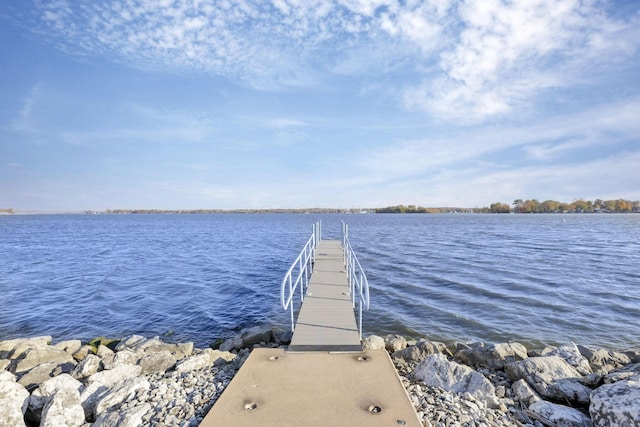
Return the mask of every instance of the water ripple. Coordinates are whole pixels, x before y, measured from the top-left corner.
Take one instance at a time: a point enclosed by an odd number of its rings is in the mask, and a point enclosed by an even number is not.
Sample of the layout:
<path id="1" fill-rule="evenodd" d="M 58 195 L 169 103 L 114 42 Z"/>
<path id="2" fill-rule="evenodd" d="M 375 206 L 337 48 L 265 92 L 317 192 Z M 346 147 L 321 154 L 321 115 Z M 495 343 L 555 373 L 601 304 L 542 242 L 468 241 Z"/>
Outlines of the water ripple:
<path id="1" fill-rule="evenodd" d="M 0 216 L 0 339 L 26 335 L 50 334 L 59 339 L 128 334 L 167 335 L 167 339 L 192 340 L 201 345 L 256 323 L 288 324 L 288 315 L 279 308 L 279 286 L 283 275 L 306 240 L 313 222 L 323 218 L 325 235 L 337 235 L 342 218 L 350 224 L 350 237 L 371 284 L 372 308 L 364 316 L 365 332 L 425 336 L 448 342 L 517 340 L 537 345 L 562 343 L 571 340 L 581 343 L 621 348 L 640 345 L 640 215 L 222 215 L 106 215 Z"/>

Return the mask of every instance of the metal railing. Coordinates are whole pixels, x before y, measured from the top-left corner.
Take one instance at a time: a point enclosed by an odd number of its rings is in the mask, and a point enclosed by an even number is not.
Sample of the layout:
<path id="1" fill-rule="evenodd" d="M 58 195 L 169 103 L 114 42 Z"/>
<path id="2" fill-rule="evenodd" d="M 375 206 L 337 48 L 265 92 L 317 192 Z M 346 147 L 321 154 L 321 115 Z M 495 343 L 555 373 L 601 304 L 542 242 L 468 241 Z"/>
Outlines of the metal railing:
<path id="1" fill-rule="evenodd" d="M 348 236 L 348 225 L 342 221 L 342 245 L 344 253 L 344 261 L 348 277 L 348 281 L 352 298 L 353 308 L 358 301 L 358 331 L 362 339 L 362 312 L 369 309 L 369 287 L 366 275 L 351 246 Z"/>
<path id="2" fill-rule="evenodd" d="M 309 285 L 309 281 L 313 268 L 316 252 L 321 236 L 321 221 L 314 224 L 312 233 L 306 244 L 285 275 L 281 285 L 281 304 L 284 310 L 290 309 L 291 323 L 291 331 L 293 332 L 295 328 L 293 298 L 298 287 L 300 287 L 300 301 L 303 302 L 305 292 Z"/>

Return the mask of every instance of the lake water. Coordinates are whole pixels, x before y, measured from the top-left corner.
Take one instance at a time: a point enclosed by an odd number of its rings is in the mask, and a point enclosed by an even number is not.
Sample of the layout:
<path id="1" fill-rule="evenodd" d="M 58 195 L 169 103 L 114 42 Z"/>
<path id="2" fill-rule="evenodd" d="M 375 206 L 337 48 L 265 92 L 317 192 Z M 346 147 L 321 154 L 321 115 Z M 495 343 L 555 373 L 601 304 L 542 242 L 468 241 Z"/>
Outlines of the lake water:
<path id="1" fill-rule="evenodd" d="M 308 238 L 314 221 L 323 220 L 324 238 L 339 238 L 341 219 L 350 224 L 350 238 L 370 281 L 371 309 L 363 315 L 364 333 L 396 333 L 452 343 L 478 341 L 500 342 L 516 340 L 535 347 L 569 342 L 617 348 L 640 346 L 640 214 L 613 214 L 521 215 L 437 214 L 398 215 L 368 214 L 341 215 L 335 214 L 187 214 L 183 215 L 24 215 L 0 216 L 0 339 L 37 335 L 52 335 L 57 340 L 76 338 L 88 339 L 101 335 L 117 337 L 132 333 L 178 341 L 190 340 L 201 346 L 254 324 L 269 323 L 288 327 L 288 315 L 279 306 L 279 288 L 282 277 Z"/>

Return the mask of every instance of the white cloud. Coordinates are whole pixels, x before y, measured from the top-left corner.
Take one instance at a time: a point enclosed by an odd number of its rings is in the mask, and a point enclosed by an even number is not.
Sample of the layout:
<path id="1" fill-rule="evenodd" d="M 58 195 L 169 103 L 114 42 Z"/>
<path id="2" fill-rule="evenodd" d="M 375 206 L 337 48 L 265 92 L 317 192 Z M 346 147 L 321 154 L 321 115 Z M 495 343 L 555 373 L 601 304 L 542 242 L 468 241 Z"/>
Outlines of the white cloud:
<path id="1" fill-rule="evenodd" d="M 408 90 L 404 97 L 408 106 L 421 109 L 441 118 L 475 124 L 489 118 L 504 115 L 535 102 L 535 98 L 550 88 L 569 87 L 584 79 L 582 75 L 595 64 L 607 67 L 612 59 L 630 59 L 639 46 L 637 18 L 630 18 L 627 23 L 607 17 L 600 2 L 569 0 L 549 1 L 545 0 L 504 2 L 500 0 L 478 2 L 464 2 L 459 8 L 461 30 L 455 44 L 442 50 L 440 64 L 443 73 L 428 78 L 420 86 Z"/>
<path id="2" fill-rule="evenodd" d="M 407 108 L 461 124 L 474 124 L 530 108 L 551 89 L 605 83 L 593 68 L 610 69 L 626 65 L 635 56 L 640 45 L 640 15 L 614 16 L 612 11 L 617 5 L 599 0 L 497 0 L 456 2 L 452 0 L 417 1 L 381 0 L 291 0 L 216 2 L 209 0 L 186 0 L 160 3 L 148 0 L 73 3 L 61 0 L 38 0 L 36 4 L 46 28 L 41 33 L 53 32 L 54 43 L 67 51 L 82 55 L 107 55 L 113 60 L 143 68 L 185 69 L 209 72 L 262 89 L 313 86 L 337 75 L 361 78 L 363 88 L 382 80 Z"/>
<path id="3" fill-rule="evenodd" d="M 444 136 L 407 141 L 401 141 L 376 150 L 368 150 L 368 155 L 362 157 L 357 163 L 371 182 L 377 183 L 428 175 L 443 170 L 454 170 L 464 164 L 482 164 L 486 159 L 499 158 L 502 151 L 516 149 L 524 153 L 524 158 L 511 154 L 504 167 L 516 166 L 521 167 L 520 163 L 535 160 L 537 168 L 561 154 L 586 153 L 590 150 L 605 147 L 610 154 L 624 150 L 626 142 L 634 140 L 640 132 L 640 122 L 634 118 L 634 112 L 640 111 L 640 99 L 632 99 L 593 108 L 583 112 L 555 117 L 528 126 L 485 128 L 478 127 L 454 130 Z"/>

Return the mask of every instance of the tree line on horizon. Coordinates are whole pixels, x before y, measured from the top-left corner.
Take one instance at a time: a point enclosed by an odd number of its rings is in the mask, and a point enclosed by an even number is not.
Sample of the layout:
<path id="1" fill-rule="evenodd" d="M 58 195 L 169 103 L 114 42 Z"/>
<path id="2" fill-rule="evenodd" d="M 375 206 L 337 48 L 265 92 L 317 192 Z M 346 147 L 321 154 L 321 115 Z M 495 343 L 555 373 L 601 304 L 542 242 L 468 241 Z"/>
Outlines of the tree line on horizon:
<path id="1" fill-rule="evenodd" d="M 83 211 L 87 214 L 96 214 L 100 213 L 113 214 L 178 214 L 187 213 L 191 214 L 224 213 L 360 213 L 364 212 L 387 213 L 526 213 L 624 213 L 636 212 L 640 214 L 640 201 L 633 201 L 622 199 L 608 200 L 596 199 L 592 201 L 581 199 L 576 200 L 570 203 L 548 200 L 540 202 L 536 199 L 516 199 L 511 205 L 500 202 L 492 203 L 489 207 L 475 208 L 445 207 L 427 207 L 412 205 L 397 205 L 380 208 L 364 209 L 357 208 L 351 209 L 328 208 L 280 209 L 235 209 L 231 210 L 217 209 L 190 209 L 185 210 L 149 209 L 108 209 L 104 211 Z M 13 214 L 17 212 L 13 209 L 0 208 L 0 214 Z"/>
<path id="2" fill-rule="evenodd" d="M 640 212 L 640 201 L 631 201 L 622 199 L 608 200 L 596 199 L 593 201 L 581 199 L 576 200 L 570 203 L 548 200 L 540 202 L 536 199 L 527 199 L 529 200 L 516 199 L 511 205 L 499 202 L 493 203 L 488 207 L 467 209 L 469 208 L 454 208 L 450 207 L 434 208 L 428 208 L 420 206 L 410 205 L 398 205 L 375 209 L 375 213 L 437 213 L 460 212 L 487 213 L 584 213 L 612 213 L 621 213 Z"/>

